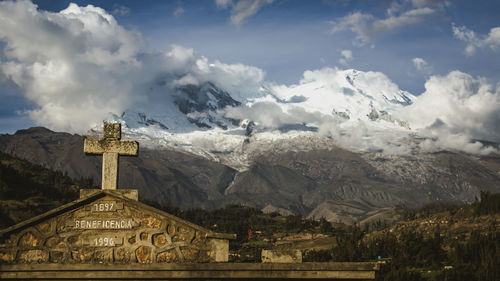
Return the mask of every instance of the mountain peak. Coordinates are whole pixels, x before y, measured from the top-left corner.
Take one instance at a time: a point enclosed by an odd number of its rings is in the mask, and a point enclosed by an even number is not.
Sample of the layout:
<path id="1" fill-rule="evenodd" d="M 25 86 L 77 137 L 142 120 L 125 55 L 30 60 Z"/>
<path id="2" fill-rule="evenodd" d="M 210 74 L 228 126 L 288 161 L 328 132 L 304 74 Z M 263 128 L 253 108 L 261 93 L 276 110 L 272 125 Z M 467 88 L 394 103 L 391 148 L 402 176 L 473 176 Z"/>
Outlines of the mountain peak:
<path id="1" fill-rule="evenodd" d="M 121 116 L 113 115 L 109 119 L 124 124 L 125 133 L 136 135 L 155 147 L 159 145 L 167 145 L 211 159 L 215 159 L 238 169 L 244 169 L 249 166 L 249 153 L 260 144 L 262 149 L 268 147 L 267 142 L 290 139 L 301 135 L 314 138 L 331 138 L 338 145 L 358 150 L 375 149 L 373 144 L 369 143 L 372 134 L 383 134 L 391 143 L 411 133 L 409 124 L 397 114 L 416 99 L 412 94 L 401 90 L 384 74 L 376 72 L 365 72 L 353 69 L 343 70 L 327 68 L 321 70 L 307 71 L 299 84 L 290 86 L 267 84 L 261 86 L 260 93 L 244 100 L 236 100 L 231 92 L 210 81 L 183 84 L 173 86 L 168 83 L 155 83 L 148 94 L 148 104 L 158 99 L 153 105 L 127 109 Z"/>
<path id="2" fill-rule="evenodd" d="M 42 134 L 52 133 L 54 132 L 49 129 L 45 128 L 45 127 L 38 126 L 36 127 L 30 127 L 32 128 L 18 130 L 15 134 L 22 135 Z"/>

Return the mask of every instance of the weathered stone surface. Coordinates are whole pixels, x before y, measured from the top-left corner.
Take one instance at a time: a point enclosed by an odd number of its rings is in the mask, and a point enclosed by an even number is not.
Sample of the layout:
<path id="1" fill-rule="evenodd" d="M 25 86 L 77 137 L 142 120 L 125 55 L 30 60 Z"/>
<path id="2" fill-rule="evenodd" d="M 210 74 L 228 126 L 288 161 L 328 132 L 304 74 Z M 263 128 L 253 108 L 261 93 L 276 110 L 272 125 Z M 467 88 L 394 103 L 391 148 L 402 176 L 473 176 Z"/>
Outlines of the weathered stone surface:
<path id="1" fill-rule="evenodd" d="M 166 235 L 162 233 L 160 234 L 155 234 L 153 237 L 153 244 L 158 247 L 161 247 L 167 244 L 168 241 Z"/>
<path id="2" fill-rule="evenodd" d="M 182 235 L 175 235 L 172 237 L 172 241 L 175 242 L 184 242 L 186 241 L 186 237 Z"/>
<path id="3" fill-rule="evenodd" d="M 116 261 L 120 263 L 130 263 L 130 262 L 132 259 L 132 252 L 127 248 L 119 248 L 114 251 L 115 262 Z"/>
<path id="4" fill-rule="evenodd" d="M 128 238 L 128 242 L 131 244 L 135 244 L 136 242 L 136 236 L 135 234 L 133 235 Z"/>
<path id="5" fill-rule="evenodd" d="M 302 252 L 299 250 L 290 250 L 286 251 L 286 250 L 281 251 L 269 250 L 262 250 L 261 254 L 261 258 L 263 263 L 301 263 L 302 261 Z"/>
<path id="6" fill-rule="evenodd" d="M 103 157 L 102 168 L 102 189 L 107 189 L 116 190 L 118 183 L 118 153 L 114 152 L 107 152 L 107 151 L 102 153 Z"/>
<path id="7" fill-rule="evenodd" d="M 12 263 L 14 260 L 14 255 L 10 253 L 2 252 L 0 252 L 0 261 L 3 263 Z"/>
<path id="8" fill-rule="evenodd" d="M 211 259 L 217 262 L 228 262 L 229 250 L 229 241 L 224 239 L 210 239 L 209 242 L 211 246 L 211 251 L 210 249 L 209 255 Z"/>
<path id="9" fill-rule="evenodd" d="M 72 251 L 71 256 L 72 254 L 72 259 L 76 262 L 88 262 L 92 260 L 93 250 L 89 248 L 83 249 L 85 248 L 79 248 L 79 249 Z"/>
<path id="10" fill-rule="evenodd" d="M 181 251 L 183 255 L 185 260 L 189 262 L 193 262 L 199 260 L 199 250 L 194 249 L 190 248 L 182 248 Z"/>
<path id="11" fill-rule="evenodd" d="M 19 251 L 18 255 L 18 259 L 20 263 L 40 263 L 47 262 L 48 260 L 48 255 L 47 251 L 39 250 L 26 250 L 24 251 Z"/>
<path id="12" fill-rule="evenodd" d="M 196 262 L 201 262 L 206 263 L 211 262 L 210 254 L 210 250 L 200 250 L 198 256 L 198 261 Z"/>
<path id="13" fill-rule="evenodd" d="M 206 237 L 205 237 L 201 234 L 203 233 L 197 232 L 196 231 L 195 236 L 191 243 L 195 246 L 200 247 L 201 247 L 207 243 L 206 241 Z"/>
<path id="14" fill-rule="evenodd" d="M 56 237 L 51 237 L 46 240 L 45 245 L 46 246 L 50 248 L 65 248 L 66 246 L 67 245 L 63 242 L 62 242 L 60 238 Z"/>
<path id="15" fill-rule="evenodd" d="M 35 236 L 32 232 L 26 232 L 19 240 L 19 241 L 18 245 L 21 247 L 30 247 L 28 246 L 34 247 L 39 246 L 41 243 L 40 239 Z"/>
<path id="16" fill-rule="evenodd" d="M 84 263 L 109 263 L 113 262 L 113 249 L 103 249 L 83 248 L 79 248 L 78 250 L 74 251 L 72 251 L 72 257 L 75 262 Z"/>
<path id="17" fill-rule="evenodd" d="M 133 200 L 138 201 L 138 190 L 136 189 L 119 189 L 115 190 L 108 190 L 106 191 L 117 196 L 127 198 Z M 89 196 L 93 194 L 99 193 L 102 189 L 81 189 L 80 192 L 80 198 L 88 197 Z"/>
<path id="18" fill-rule="evenodd" d="M 61 251 L 50 251 L 49 254 L 49 258 L 51 263 L 63 263 L 65 260 L 65 253 Z"/>
<path id="19" fill-rule="evenodd" d="M 43 234 L 45 235 L 49 235 L 53 233 L 54 231 L 54 225 L 55 225 L 53 221 L 51 220 L 44 222 L 39 225 L 37 229 Z"/>
<path id="20" fill-rule="evenodd" d="M 67 206 L 48 214 L 46 220 L 43 216 L 34 221 L 5 230 L 0 231 L 1 249 L 0 264 L 18 263 L 101 264 L 167 263 L 174 262 L 178 263 L 187 262 L 192 263 L 219 262 L 228 260 L 228 238 L 217 238 L 225 235 L 214 233 L 201 227 L 194 225 L 150 207 L 134 200 L 124 197 L 114 191 L 105 191 L 100 190 L 84 197 Z M 131 223 L 126 225 L 121 226 L 122 221 Z M 99 207 L 104 204 L 103 208 Z"/>
<path id="21" fill-rule="evenodd" d="M 158 254 L 157 257 L 157 262 L 164 263 L 171 263 L 176 262 L 179 260 L 176 253 L 174 249 L 167 251 Z"/>
<path id="22" fill-rule="evenodd" d="M 124 155 L 134 156 L 138 154 L 138 144 L 136 141 L 126 140 L 117 140 L 99 139 L 101 140 L 95 139 L 85 139 L 84 146 L 84 152 L 90 154 L 102 154 L 106 152 L 119 154 Z"/>
<path id="23" fill-rule="evenodd" d="M 186 227 L 180 226 L 179 225 L 177 229 L 178 233 L 184 234 L 190 232 L 190 231 L 191 230 Z"/>
<path id="24" fill-rule="evenodd" d="M 170 236 L 173 236 L 174 235 L 176 231 L 175 230 L 175 226 L 171 224 L 170 223 L 167 227 L 167 231 Z"/>
<path id="25" fill-rule="evenodd" d="M 74 245 L 79 244 L 77 243 L 81 240 L 79 240 L 79 236 L 77 235 L 72 236 L 68 237 L 67 241 L 72 245 Z"/>
<path id="26" fill-rule="evenodd" d="M 124 155 L 135 156 L 138 154 L 139 144 L 135 141 L 121 141 L 121 124 L 116 123 L 114 124 L 105 124 L 104 129 L 104 137 L 101 139 L 93 139 L 87 138 L 84 142 L 84 152 L 90 154 L 103 154 L 102 177 L 102 189 L 106 189 L 117 190 L 118 173 L 118 159 L 119 155 Z"/>
<path id="27" fill-rule="evenodd" d="M 57 221 L 56 232 L 59 233 L 63 233 L 68 231 L 69 229 L 69 228 L 66 223 L 66 220 L 61 218 Z"/>
<path id="28" fill-rule="evenodd" d="M 152 261 L 152 251 L 150 247 L 142 246 L 141 246 L 135 251 L 137 262 L 140 263 L 144 264 L 147 263 L 151 263 Z"/>
<path id="29" fill-rule="evenodd" d="M 159 219 L 152 217 L 146 217 L 141 220 L 141 226 L 143 226 L 155 229 L 160 229 L 161 225 L 161 221 Z"/>
<path id="30" fill-rule="evenodd" d="M 120 140 L 121 138 L 121 124 L 119 123 L 107 123 L 109 124 L 104 124 L 104 136 L 103 134 L 104 139 L 113 139 Z"/>
<path id="31" fill-rule="evenodd" d="M 189 230 L 185 228 L 180 228 L 181 231 L 180 232 L 178 228 L 178 233 L 172 236 L 172 241 L 175 242 L 187 242 L 192 241 L 196 238 L 195 237 L 196 234 L 194 230 Z"/>
<path id="32" fill-rule="evenodd" d="M 93 255 L 93 262 L 104 263 L 109 263 L 113 262 L 113 249 L 104 249 L 102 250 L 95 250 L 95 251 Z"/>

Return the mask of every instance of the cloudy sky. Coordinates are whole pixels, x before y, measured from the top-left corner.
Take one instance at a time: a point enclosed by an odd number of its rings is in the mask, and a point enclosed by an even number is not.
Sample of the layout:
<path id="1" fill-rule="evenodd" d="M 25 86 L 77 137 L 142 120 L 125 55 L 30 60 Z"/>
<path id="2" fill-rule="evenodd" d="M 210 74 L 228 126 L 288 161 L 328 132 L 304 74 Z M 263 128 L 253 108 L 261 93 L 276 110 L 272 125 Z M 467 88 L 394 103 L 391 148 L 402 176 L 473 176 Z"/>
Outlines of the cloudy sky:
<path id="1" fill-rule="evenodd" d="M 105 111 L 119 112 L 142 98 L 133 95 L 141 84 L 154 79 L 158 73 L 179 73 L 188 70 L 193 74 L 182 79 L 217 80 L 237 95 L 244 96 L 258 88 L 263 81 L 287 85 L 298 84 L 306 70 L 333 68 L 382 72 L 401 88 L 417 96 L 430 91 L 429 87 L 437 83 L 464 84 L 467 80 L 481 89 L 474 92 L 487 92 L 489 99 L 498 102 L 500 79 L 500 1 L 449 1 L 431 0 L 369 1 L 329 0 L 305 1 L 300 0 L 102 1 L 53 1 L 0 1 L 0 133 L 12 133 L 19 129 L 39 124 L 60 130 L 80 131 L 90 124 L 68 124 L 68 119 L 83 120 L 89 116 L 99 116 Z M 499 121 L 499 110 L 494 103 L 489 110 L 491 114 L 480 120 Z"/>

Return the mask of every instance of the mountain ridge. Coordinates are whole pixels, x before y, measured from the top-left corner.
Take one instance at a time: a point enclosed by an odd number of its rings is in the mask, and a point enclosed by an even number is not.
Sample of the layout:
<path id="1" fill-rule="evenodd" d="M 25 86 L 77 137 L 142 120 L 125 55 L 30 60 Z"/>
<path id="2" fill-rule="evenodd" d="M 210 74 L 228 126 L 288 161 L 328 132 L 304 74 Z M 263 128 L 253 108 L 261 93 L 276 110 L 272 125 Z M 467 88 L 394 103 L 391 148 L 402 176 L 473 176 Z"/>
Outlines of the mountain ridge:
<path id="1" fill-rule="evenodd" d="M 146 91 L 142 100 L 120 114 L 111 113 L 106 122 L 118 122 L 122 124 L 124 138 L 140 141 L 141 152 L 138 158 L 122 157 L 119 179 L 121 188 L 137 188 L 145 199 L 186 209 L 196 207 L 210 208 L 236 203 L 282 213 L 291 212 L 311 217 L 324 216 L 328 219 L 355 222 L 369 219 L 379 212 L 398 205 L 414 207 L 436 202 L 471 203 L 481 191 L 500 192 L 500 154 L 494 146 L 470 140 L 465 136 L 455 135 L 452 129 L 440 119 L 424 130 L 416 130 L 407 120 L 406 111 L 419 102 L 419 98 L 401 89 L 382 73 L 324 68 L 317 71 L 306 71 L 299 84 L 290 86 L 266 84 L 251 96 L 239 101 L 233 97 L 238 91 L 231 93 L 215 83 L 190 79 L 173 80 L 168 77 L 158 78 Z M 84 137 L 100 137 L 103 127 L 99 125 L 90 129 L 84 136 L 55 132 L 42 128 L 22 130 L 13 135 L 0 135 L 0 150 L 66 173 L 73 177 L 90 177 L 100 184 L 100 157 L 84 155 L 82 146 Z M 441 137 L 454 144 L 457 149 L 445 149 Z"/>
<path id="2" fill-rule="evenodd" d="M 372 216 L 374 212 L 399 205 L 416 207 L 435 202 L 452 202 L 461 203 L 474 201 L 481 191 L 500 192 L 500 175 L 497 170 L 500 165 L 500 156 L 493 154 L 484 157 L 446 151 L 408 156 L 388 155 L 377 153 L 357 153 L 333 146 L 328 149 L 318 149 L 314 147 L 306 151 L 297 146 L 291 151 L 286 144 L 282 149 L 264 150 L 254 154 L 249 167 L 240 171 L 218 162 L 182 150 L 141 148 L 139 158 L 121 157 L 120 166 L 120 188 L 138 188 L 142 198 L 163 204 L 167 203 L 185 209 L 200 207 L 209 209 L 235 203 L 257 207 L 261 209 L 288 211 L 311 217 L 323 216 L 332 221 L 359 222 Z M 98 186 L 100 179 L 101 159 L 97 156 L 86 156 L 83 152 L 83 136 L 53 132 L 41 127 L 18 131 L 15 135 L 0 135 L 0 151 L 11 154 L 65 173 L 74 178 L 91 177 Z M 347 209 L 341 206 L 352 206 Z M 279 142 L 273 144 L 281 146 Z"/>
<path id="3" fill-rule="evenodd" d="M 125 134 L 142 141 L 144 148 L 180 150 L 222 163 L 240 171 L 248 169 L 254 161 L 255 154 L 275 149 L 275 143 L 282 143 L 285 151 L 298 146 L 307 151 L 309 145 L 321 149 L 337 146 L 355 152 L 382 152 L 386 154 L 409 155 L 450 149 L 475 154 L 486 155 L 491 152 L 499 153 L 494 141 L 478 141 L 472 136 L 462 134 L 440 118 L 427 125 L 423 122 L 415 122 L 414 113 L 422 111 L 419 97 L 401 89 L 381 72 L 365 72 L 352 69 L 345 70 L 325 68 L 317 71 L 306 71 L 300 83 L 289 86 L 266 83 L 246 97 L 227 91 L 215 82 L 186 80 L 182 83 L 166 79 L 156 81 L 144 94 L 144 101 L 136 103 L 119 114 L 110 113 L 105 122 L 121 122 Z M 98 125 L 89 130 L 86 135 L 98 135 L 102 127 Z M 429 101 L 428 94 L 423 99 Z M 231 96 L 238 96 L 239 100 Z"/>

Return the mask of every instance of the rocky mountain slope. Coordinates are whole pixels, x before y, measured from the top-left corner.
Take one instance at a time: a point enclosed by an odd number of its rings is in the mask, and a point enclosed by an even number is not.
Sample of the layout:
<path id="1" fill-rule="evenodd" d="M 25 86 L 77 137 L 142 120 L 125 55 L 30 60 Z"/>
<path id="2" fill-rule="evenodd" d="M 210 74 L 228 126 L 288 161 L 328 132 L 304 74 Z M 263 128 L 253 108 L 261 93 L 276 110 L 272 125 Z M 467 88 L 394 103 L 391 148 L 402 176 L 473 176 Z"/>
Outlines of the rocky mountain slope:
<path id="1" fill-rule="evenodd" d="M 235 171 L 228 167 L 195 156 L 173 151 L 152 151 L 145 149 L 140 149 L 140 157 L 136 158 L 121 157 L 119 179 L 121 188 L 138 188 L 142 197 L 162 203 L 170 202 L 177 206 L 185 208 L 196 206 L 203 206 L 208 207 L 208 199 L 219 193 L 216 189 L 222 186 L 226 186 L 230 181 Z M 18 131 L 15 135 L 0 135 L 0 150 L 5 152 L 52 169 L 62 171 L 75 178 L 84 177 L 91 177 L 97 185 L 100 185 L 101 175 L 101 156 L 86 156 L 83 152 L 83 143 L 84 137 L 65 133 L 56 133 L 41 127 Z"/>
<path id="2" fill-rule="evenodd" d="M 184 208 L 213 208 L 235 203 L 252 206 L 270 212 L 295 213 L 314 218 L 324 217 L 331 221 L 353 222 L 366 221 L 380 216 L 396 205 L 415 207 L 434 202 L 473 202 L 481 190 L 500 192 L 500 158 L 497 143 L 473 141 L 451 129 L 444 120 L 436 120 L 432 126 L 417 131 L 408 120 L 407 111 L 420 99 L 401 89 L 382 73 L 324 68 L 320 71 L 307 71 L 299 84 L 290 86 L 264 84 L 250 95 L 243 96 L 228 92 L 214 82 L 206 81 L 172 83 L 172 77 L 160 77 L 145 90 L 143 100 L 121 113 L 111 113 L 106 121 L 122 123 L 124 138 L 134 139 L 140 142 L 140 156 L 136 158 L 122 157 L 119 178 L 121 188 L 138 188 L 143 198 Z M 83 137 L 100 137 L 103 127 L 97 126 L 82 135 L 54 132 L 41 127 L 22 130 L 13 135 L 0 135 L 0 151 L 61 171 L 75 178 L 93 178 L 96 184 L 100 185 L 101 159 L 97 156 L 84 156 Z M 453 143 L 454 150 L 443 149 L 447 142 Z"/>
<path id="3" fill-rule="evenodd" d="M 236 203 L 253 206 L 271 211 L 276 210 L 289 211 L 316 218 L 324 217 L 332 221 L 355 222 L 375 216 L 396 205 L 418 206 L 432 202 L 473 202 L 481 190 L 500 192 L 500 156 L 493 154 L 481 157 L 446 151 L 397 156 L 373 152 L 355 153 L 332 145 L 327 149 L 279 149 L 280 142 L 276 141 L 272 150 L 260 151 L 256 149 L 247 155 L 249 164 L 248 168 L 240 171 L 215 161 L 179 150 L 169 149 L 154 150 L 141 147 L 139 157 L 121 157 L 120 162 L 119 188 L 138 188 L 142 198 L 185 208 L 199 207 L 212 208 Z M 53 132 L 47 129 L 39 127 L 19 131 L 13 135 L 0 135 L 0 151 L 16 156 L 65 173 L 74 178 L 91 177 L 98 186 L 100 182 L 101 157 L 97 156 L 86 156 L 83 152 L 83 136 Z"/>

